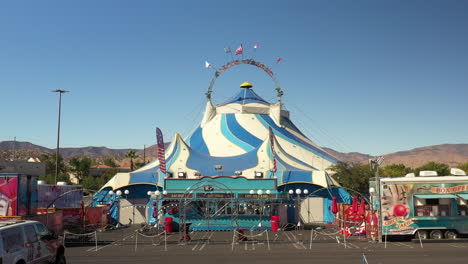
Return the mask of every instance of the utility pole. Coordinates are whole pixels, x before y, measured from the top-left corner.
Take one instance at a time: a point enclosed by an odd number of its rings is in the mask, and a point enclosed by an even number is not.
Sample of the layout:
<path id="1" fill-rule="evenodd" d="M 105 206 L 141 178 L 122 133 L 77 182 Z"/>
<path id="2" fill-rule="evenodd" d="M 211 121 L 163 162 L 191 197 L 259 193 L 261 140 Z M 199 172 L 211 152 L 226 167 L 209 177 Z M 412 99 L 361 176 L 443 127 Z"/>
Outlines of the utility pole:
<path id="1" fill-rule="evenodd" d="M 146 145 L 144 145 L 143 161 L 143 165 L 146 165 Z"/>
<path id="2" fill-rule="evenodd" d="M 13 153 L 13 160 L 17 159 L 16 158 L 16 135 L 14 138 Z"/>
<path id="3" fill-rule="evenodd" d="M 70 91 L 56 89 L 58 90 L 54 90 L 51 92 L 59 93 L 59 100 L 58 119 L 58 125 L 57 140 L 56 159 L 55 178 L 54 183 L 57 184 L 58 172 L 59 151 L 60 133 L 61 112 L 61 102 L 62 94 L 65 93 L 69 92 Z"/>

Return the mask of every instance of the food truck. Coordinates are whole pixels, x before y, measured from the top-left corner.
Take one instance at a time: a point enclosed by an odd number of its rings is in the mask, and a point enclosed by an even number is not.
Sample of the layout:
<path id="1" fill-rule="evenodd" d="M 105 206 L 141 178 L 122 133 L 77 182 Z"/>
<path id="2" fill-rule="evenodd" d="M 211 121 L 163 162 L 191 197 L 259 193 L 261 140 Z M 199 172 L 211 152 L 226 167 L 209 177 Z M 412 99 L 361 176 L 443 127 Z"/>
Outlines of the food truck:
<path id="1" fill-rule="evenodd" d="M 468 176 L 460 169 L 451 169 L 451 176 L 438 176 L 436 172 L 430 171 L 423 171 L 417 176 L 412 173 L 408 174 L 404 177 L 382 178 L 371 178 L 369 188 L 371 202 L 379 217 L 379 232 L 381 236 L 390 235 L 411 235 L 419 239 L 453 239 L 468 234 Z"/>

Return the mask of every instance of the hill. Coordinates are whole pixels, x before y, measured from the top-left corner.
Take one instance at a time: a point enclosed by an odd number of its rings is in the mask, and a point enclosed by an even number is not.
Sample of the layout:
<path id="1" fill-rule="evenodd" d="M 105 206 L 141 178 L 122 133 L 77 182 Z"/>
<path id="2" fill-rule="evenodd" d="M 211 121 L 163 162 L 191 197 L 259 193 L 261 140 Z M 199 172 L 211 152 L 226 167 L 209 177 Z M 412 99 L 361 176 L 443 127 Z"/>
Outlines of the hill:
<path id="1" fill-rule="evenodd" d="M 468 144 L 444 144 L 440 145 L 437 145 L 415 148 L 414 149 L 390 153 L 383 155 L 385 159 L 383 166 L 393 164 L 397 164 L 401 163 L 408 167 L 416 168 L 430 161 L 445 163 L 451 166 L 455 166 L 461 163 L 468 162 Z M 367 163 L 370 158 L 373 158 L 373 156 L 356 152 L 344 153 L 338 152 L 332 149 L 323 148 L 328 152 L 337 158 L 343 161 L 350 162 Z"/>
<path id="2" fill-rule="evenodd" d="M 454 166 L 460 163 L 468 162 L 468 144 L 444 144 L 440 145 L 428 146 L 408 150 L 385 154 L 385 160 L 383 165 L 396 164 L 401 163 L 409 167 L 418 167 L 429 161 L 441 162 Z M 16 159 L 24 160 L 30 157 L 36 157 L 43 153 L 53 153 L 56 149 L 51 149 L 27 142 L 11 141 L 0 142 L 0 158 L 12 159 L 14 155 Z M 112 157 L 121 164 L 129 162 L 123 158 L 130 149 L 112 149 L 105 147 L 90 147 L 72 148 L 61 148 L 60 152 L 66 159 L 76 156 L 87 156 L 97 160 L 101 160 L 107 157 Z M 325 150 L 340 160 L 350 162 L 366 163 L 373 156 L 357 152 L 343 153 L 324 147 Z M 146 161 L 154 160 L 157 155 L 157 146 L 153 145 L 146 148 Z M 143 158 L 143 149 L 131 149 L 137 152 L 140 159 Z"/>

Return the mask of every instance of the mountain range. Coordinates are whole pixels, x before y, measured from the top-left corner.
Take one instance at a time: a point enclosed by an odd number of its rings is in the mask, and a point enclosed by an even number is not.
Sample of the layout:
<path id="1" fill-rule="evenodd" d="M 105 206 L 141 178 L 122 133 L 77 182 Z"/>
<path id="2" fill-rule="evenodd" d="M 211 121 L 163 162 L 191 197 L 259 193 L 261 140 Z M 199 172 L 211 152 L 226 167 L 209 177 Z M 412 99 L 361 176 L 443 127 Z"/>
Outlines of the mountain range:
<path id="1" fill-rule="evenodd" d="M 385 159 L 384 165 L 395 164 L 401 163 L 409 167 L 416 168 L 430 161 L 446 163 L 453 167 L 461 163 L 468 162 L 468 144 L 444 144 L 421 147 L 387 154 L 383 155 Z M 0 144 L 0 157 L 7 159 L 15 159 L 24 160 L 32 157 L 36 157 L 44 153 L 54 153 L 56 149 L 51 149 L 28 142 L 12 141 L 2 141 Z M 105 147 L 100 147 L 88 146 L 90 147 L 70 148 L 60 148 L 61 155 L 66 159 L 77 156 L 87 156 L 98 161 L 108 157 L 114 158 L 118 163 L 123 164 L 128 163 L 124 156 L 130 149 L 112 149 Z M 340 160 L 348 162 L 366 163 L 374 156 L 357 152 L 342 153 L 329 148 L 324 147 L 323 149 Z M 155 159 L 157 154 L 157 145 L 149 146 L 145 151 L 138 149 L 133 149 L 137 154 L 141 159 L 145 154 L 147 162 Z"/>

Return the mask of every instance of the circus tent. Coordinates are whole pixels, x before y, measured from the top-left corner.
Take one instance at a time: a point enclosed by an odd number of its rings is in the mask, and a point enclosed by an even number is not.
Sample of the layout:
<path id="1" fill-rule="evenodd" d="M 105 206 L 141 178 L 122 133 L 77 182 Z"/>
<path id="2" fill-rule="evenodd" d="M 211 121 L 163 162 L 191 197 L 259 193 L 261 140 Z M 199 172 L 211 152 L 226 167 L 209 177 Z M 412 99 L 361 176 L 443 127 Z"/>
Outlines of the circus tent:
<path id="1" fill-rule="evenodd" d="M 130 173 L 119 173 L 106 183 L 95 197 L 105 197 L 108 190 L 131 189 L 132 197 L 144 197 L 148 191 L 164 190 L 168 180 L 197 180 L 209 177 L 213 178 L 221 176 L 242 177 L 251 180 L 271 179 L 275 182 L 276 192 L 283 193 L 298 186 L 306 186 L 310 191 L 323 189 L 328 191 L 320 193 L 328 197 L 328 204 L 331 200 L 331 196 L 338 196 L 340 200 L 345 202 L 349 201 L 349 194 L 340 188 L 338 183 L 327 173 L 327 168 L 336 163 L 337 159 L 306 137 L 294 124 L 291 120 L 289 111 L 285 110 L 281 101 L 282 91 L 278 90 L 277 102 L 269 102 L 260 97 L 253 89 L 251 84 L 246 82 L 242 84 L 239 91 L 231 98 L 223 103 L 214 105 L 211 96 L 207 96 L 206 108 L 202 120 L 196 129 L 188 137 L 183 138 L 177 132 L 173 137 L 170 144 L 165 151 L 165 165 L 168 173 L 163 173 L 160 168 L 160 160 L 155 160 Z"/>

